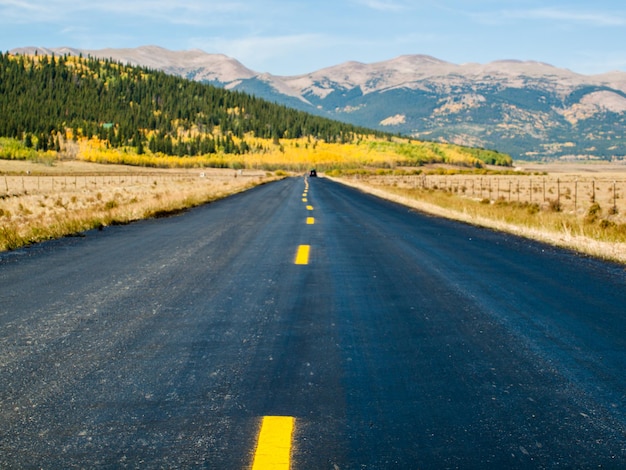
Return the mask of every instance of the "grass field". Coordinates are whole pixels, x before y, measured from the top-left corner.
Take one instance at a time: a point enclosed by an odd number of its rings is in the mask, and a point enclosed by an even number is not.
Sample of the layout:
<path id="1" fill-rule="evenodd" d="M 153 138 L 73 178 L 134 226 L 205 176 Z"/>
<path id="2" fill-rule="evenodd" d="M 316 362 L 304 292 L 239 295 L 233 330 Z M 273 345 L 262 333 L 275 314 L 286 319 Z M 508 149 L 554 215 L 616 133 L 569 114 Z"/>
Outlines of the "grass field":
<path id="1" fill-rule="evenodd" d="M 337 178 L 342 182 L 429 213 L 524 236 L 610 260 L 626 263 L 626 165 L 558 164 L 547 165 L 525 164 L 518 167 L 518 174 L 445 174 L 435 171 L 414 175 L 398 174 L 359 174 Z"/>
<path id="2" fill-rule="evenodd" d="M 58 162 L 53 166 L 26 161 L 14 161 L 0 160 L 0 250 L 10 250 L 29 244 L 82 232 L 91 229 L 114 224 L 122 224 L 145 218 L 163 216 L 220 198 L 281 177 L 280 174 L 249 170 L 237 171 L 228 169 L 172 170 L 150 169 L 120 165 L 105 165 L 76 161 Z"/>

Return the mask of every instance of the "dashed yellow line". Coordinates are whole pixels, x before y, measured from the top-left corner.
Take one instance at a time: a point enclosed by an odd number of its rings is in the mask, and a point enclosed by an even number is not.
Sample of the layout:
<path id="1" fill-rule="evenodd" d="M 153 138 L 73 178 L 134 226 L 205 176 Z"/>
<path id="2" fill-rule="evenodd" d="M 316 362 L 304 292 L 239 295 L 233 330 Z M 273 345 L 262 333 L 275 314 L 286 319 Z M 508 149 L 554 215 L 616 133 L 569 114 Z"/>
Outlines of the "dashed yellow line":
<path id="1" fill-rule="evenodd" d="M 290 466 L 291 452 L 291 443 L 295 420 L 293 417 L 280 416 L 267 416 L 263 418 L 253 463 L 252 470 L 289 470 Z"/>
<path id="2" fill-rule="evenodd" d="M 305 265 L 309 264 L 310 246 L 311 245 L 300 245 L 297 252 L 295 260 L 295 264 L 298 265 Z"/>
<path id="3" fill-rule="evenodd" d="M 302 202 L 308 202 L 308 199 L 304 197 L 303 199 L 302 197 Z"/>
<path id="4" fill-rule="evenodd" d="M 307 225 L 312 225 L 316 222 L 315 221 L 314 217 L 307 217 L 306 222 Z"/>
<path id="5" fill-rule="evenodd" d="M 314 210 L 313 206 L 311 205 L 307 205 L 306 208 L 307 210 L 312 211 Z"/>

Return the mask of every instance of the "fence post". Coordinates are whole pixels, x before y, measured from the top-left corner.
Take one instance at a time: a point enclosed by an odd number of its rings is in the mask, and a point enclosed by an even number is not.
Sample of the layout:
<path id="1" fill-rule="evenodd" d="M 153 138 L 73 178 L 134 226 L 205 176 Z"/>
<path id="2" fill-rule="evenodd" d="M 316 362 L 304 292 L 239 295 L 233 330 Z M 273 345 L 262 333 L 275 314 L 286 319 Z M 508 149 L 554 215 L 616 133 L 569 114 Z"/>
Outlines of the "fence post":
<path id="1" fill-rule="evenodd" d="M 577 210 L 577 194 L 578 180 L 576 177 L 575 182 L 574 201 L 574 212 L 576 216 Z"/>
<path id="2" fill-rule="evenodd" d="M 613 184 L 613 214 L 617 214 L 616 199 L 616 182 L 614 179 Z"/>
<path id="3" fill-rule="evenodd" d="M 595 180 L 592 180 L 592 201 L 591 199 L 592 204 L 595 203 Z"/>
<path id="4" fill-rule="evenodd" d="M 533 188 L 532 182 L 532 178 L 530 178 L 529 181 L 529 198 L 531 205 L 533 201 L 533 196 L 532 192 Z"/>
<path id="5" fill-rule="evenodd" d="M 560 207 L 560 178 L 557 178 L 557 207 L 561 208 Z"/>

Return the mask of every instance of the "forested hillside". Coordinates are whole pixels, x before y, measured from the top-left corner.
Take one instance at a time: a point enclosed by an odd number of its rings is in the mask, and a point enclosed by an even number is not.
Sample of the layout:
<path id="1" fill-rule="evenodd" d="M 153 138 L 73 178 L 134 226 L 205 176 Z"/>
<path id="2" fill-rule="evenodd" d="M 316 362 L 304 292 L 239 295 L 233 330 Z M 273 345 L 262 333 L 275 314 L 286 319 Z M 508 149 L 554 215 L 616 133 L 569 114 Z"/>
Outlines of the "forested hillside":
<path id="1" fill-rule="evenodd" d="M 474 149 L 435 142 L 420 142 L 310 114 L 263 100 L 242 92 L 235 92 L 145 68 L 129 66 L 114 61 L 81 56 L 23 55 L 0 54 L 0 158 L 31 158 L 45 152 L 48 158 L 77 158 L 90 161 L 150 166 L 184 167 L 211 166 L 238 168 L 294 169 L 298 171 L 311 165 L 324 169 L 370 167 L 376 168 L 413 167 L 431 163 L 445 163 L 457 166 L 480 168 L 487 164 L 511 166 L 511 157 L 492 150 Z"/>
<path id="2" fill-rule="evenodd" d="M 245 153 L 250 149 L 245 137 L 249 135 L 267 139 L 298 138 L 308 136 L 328 142 L 351 142 L 359 134 L 383 134 L 311 115 L 264 101 L 241 92 L 233 92 L 143 68 L 125 66 L 108 60 L 62 56 L 13 56 L 7 53 L 0 56 L 0 136 L 23 139 L 28 146 L 43 150 L 60 146 L 58 139 L 70 130 L 72 138 L 97 137 L 113 147 L 133 146 L 141 154 L 146 148 L 166 155 L 189 156 L 221 152 L 229 154 Z"/>

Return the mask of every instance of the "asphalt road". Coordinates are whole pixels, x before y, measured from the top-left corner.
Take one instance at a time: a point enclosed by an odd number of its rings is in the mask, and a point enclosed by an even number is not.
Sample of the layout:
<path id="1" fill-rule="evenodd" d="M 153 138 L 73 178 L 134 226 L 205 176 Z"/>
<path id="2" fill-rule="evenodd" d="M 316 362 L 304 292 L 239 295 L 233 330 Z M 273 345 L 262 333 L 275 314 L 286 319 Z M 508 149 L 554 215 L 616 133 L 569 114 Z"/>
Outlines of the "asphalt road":
<path id="1" fill-rule="evenodd" d="M 109 228 L 0 255 L 0 468 L 251 468 L 263 416 L 290 416 L 296 420 L 290 442 L 292 469 L 479 468 L 626 468 L 626 274 L 624 268 L 519 238 L 423 215 L 321 178 L 312 179 L 304 202 L 305 179 L 293 178 L 260 187 L 174 217 Z M 309 256 L 295 263 L 300 246 L 310 246 Z"/>

